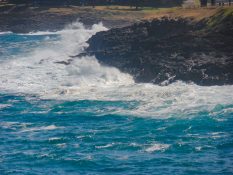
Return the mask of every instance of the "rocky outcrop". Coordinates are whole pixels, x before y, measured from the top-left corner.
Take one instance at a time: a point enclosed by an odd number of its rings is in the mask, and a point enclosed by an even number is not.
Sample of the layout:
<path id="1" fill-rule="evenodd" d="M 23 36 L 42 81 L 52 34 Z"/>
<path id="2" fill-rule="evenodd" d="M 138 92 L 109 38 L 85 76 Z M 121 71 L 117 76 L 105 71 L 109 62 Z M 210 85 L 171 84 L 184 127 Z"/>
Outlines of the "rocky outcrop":
<path id="1" fill-rule="evenodd" d="M 133 75 L 136 82 L 151 82 L 156 84 L 165 85 L 173 82 L 177 80 L 181 80 L 187 82 L 193 82 L 199 85 L 214 85 L 233 84 L 233 30 L 232 17 L 230 24 L 228 19 L 227 22 L 227 28 L 221 23 L 221 28 L 215 27 L 208 30 L 207 21 L 195 23 L 187 19 L 169 19 L 165 18 L 163 19 L 140 23 L 128 27 L 120 28 L 98 33 L 88 41 L 90 46 L 87 50 L 87 52 L 94 54 L 102 64 L 113 66 L 118 68 L 122 71 Z"/>

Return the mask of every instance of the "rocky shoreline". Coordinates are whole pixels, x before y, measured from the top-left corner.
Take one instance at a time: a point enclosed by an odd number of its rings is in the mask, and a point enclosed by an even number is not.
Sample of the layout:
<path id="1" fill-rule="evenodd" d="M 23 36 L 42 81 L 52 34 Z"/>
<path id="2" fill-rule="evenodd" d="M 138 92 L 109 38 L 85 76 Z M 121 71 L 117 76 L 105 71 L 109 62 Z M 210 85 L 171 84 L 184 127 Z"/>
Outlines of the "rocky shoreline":
<path id="1" fill-rule="evenodd" d="M 179 80 L 187 82 L 193 82 L 199 85 L 218 85 L 233 84 L 233 13 L 223 17 L 221 11 L 208 20 L 196 22 L 186 19 L 181 18 L 175 19 L 170 19 L 166 18 L 143 22 L 126 27 L 114 29 L 107 31 L 98 33 L 88 41 L 90 46 L 86 51 L 90 54 L 94 54 L 99 61 L 103 64 L 116 67 L 122 71 L 133 75 L 136 82 L 153 83 L 162 85 L 166 85 L 175 81 Z M 222 17 L 220 22 L 219 17 Z"/>
<path id="2" fill-rule="evenodd" d="M 199 85 L 216 85 L 233 84 L 233 9 L 221 9 L 211 17 L 196 21 L 187 17 L 161 17 L 159 11 L 154 13 L 155 17 L 158 12 L 158 17 L 153 20 L 143 20 L 146 15 L 141 12 L 136 12 L 125 10 L 118 11 L 97 9 L 81 7 L 55 8 L 46 7 L 42 8 L 26 7 L 19 7 L 8 13 L 7 11 L 0 13 L 0 31 L 10 31 L 18 33 L 26 33 L 34 31 L 50 31 L 63 29 L 65 25 L 72 23 L 78 19 L 87 26 L 91 26 L 95 23 L 101 22 L 111 30 L 100 32 L 95 35 L 88 41 L 89 46 L 82 55 L 95 55 L 98 60 L 103 64 L 116 67 L 122 71 L 131 74 L 134 78 L 136 82 L 153 83 L 162 85 L 166 85 L 175 81 L 179 80 L 187 82 L 193 82 Z M 177 9 L 173 14 L 180 15 Z M 188 10 L 181 12 L 187 14 Z M 161 13 L 166 16 L 166 11 Z"/>

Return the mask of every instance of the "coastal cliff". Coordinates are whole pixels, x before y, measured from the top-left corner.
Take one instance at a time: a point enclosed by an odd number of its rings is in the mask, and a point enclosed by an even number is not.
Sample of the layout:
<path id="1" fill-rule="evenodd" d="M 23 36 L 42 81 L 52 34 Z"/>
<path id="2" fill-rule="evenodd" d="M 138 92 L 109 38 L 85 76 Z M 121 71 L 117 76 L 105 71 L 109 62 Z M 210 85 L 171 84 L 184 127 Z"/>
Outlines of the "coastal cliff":
<path id="1" fill-rule="evenodd" d="M 233 84 L 233 9 L 221 9 L 210 18 L 199 21 L 195 21 L 188 18 L 163 18 L 150 21 L 141 22 L 127 27 L 111 29 L 108 31 L 100 32 L 93 36 L 88 42 L 90 46 L 86 49 L 89 54 L 94 54 L 99 61 L 103 64 L 116 67 L 122 71 L 133 75 L 136 82 L 148 82 L 163 85 L 179 80 L 187 82 L 193 82 L 199 85 L 214 85 Z"/>

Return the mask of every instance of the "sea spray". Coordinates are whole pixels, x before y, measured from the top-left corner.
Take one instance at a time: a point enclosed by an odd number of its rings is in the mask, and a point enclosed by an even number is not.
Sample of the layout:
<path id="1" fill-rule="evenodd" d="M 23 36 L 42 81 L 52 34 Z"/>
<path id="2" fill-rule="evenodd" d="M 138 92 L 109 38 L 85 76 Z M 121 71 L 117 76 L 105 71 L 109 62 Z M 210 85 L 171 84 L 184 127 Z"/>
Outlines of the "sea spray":
<path id="1" fill-rule="evenodd" d="M 162 174 L 232 174 L 233 154 L 232 146 L 233 140 L 233 132 L 232 128 L 233 118 L 233 86 L 209 86 L 204 87 L 182 82 L 178 82 L 165 86 L 135 83 L 132 76 L 121 72 L 115 68 L 102 65 L 92 56 L 75 56 L 84 51 L 87 46 L 86 40 L 99 31 L 106 30 L 101 24 L 95 25 L 91 28 L 86 28 L 80 23 L 75 23 L 61 31 L 53 32 L 40 32 L 25 34 L 5 33 L 0 36 L 0 167 L 0 173 L 4 175 L 16 174 L 25 175 L 32 173 L 37 175 L 48 174 Z"/>
<path id="2" fill-rule="evenodd" d="M 50 99 L 74 101 L 81 100 L 112 101 L 124 101 L 134 105 L 130 108 L 126 108 L 113 107 L 112 113 L 142 116 L 151 116 L 163 118 L 171 117 L 181 113 L 185 116 L 188 116 L 199 112 L 200 111 L 214 112 L 216 108 L 219 104 L 226 106 L 233 103 L 233 86 L 218 86 L 204 87 L 193 84 L 188 84 L 181 82 L 177 82 L 167 86 L 161 86 L 150 84 L 145 84 L 135 83 L 131 75 L 120 72 L 117 68 L 101 65 L 94 56 L 77 56 L 81 53 L 83 53 L 88 45 L 87 40 L 97 32 L 107 30 L 101 23 L 93 25 L 91 28 L 85 28 L 80 22 L 76 22 L 67 26 L 64 30 L 53 32 L 40 32 L 25 34 L 14 34 L 14 36 L 19 36 L 23 37 L 32 36 L 40 36 L 37 46 L 33 46 L 29 52 L 5 59 L 0 64 L 0 92 L 29 95 L 35 95 L 42 99 Z M 21 47 L 25 44 L 24 42 Z"/>

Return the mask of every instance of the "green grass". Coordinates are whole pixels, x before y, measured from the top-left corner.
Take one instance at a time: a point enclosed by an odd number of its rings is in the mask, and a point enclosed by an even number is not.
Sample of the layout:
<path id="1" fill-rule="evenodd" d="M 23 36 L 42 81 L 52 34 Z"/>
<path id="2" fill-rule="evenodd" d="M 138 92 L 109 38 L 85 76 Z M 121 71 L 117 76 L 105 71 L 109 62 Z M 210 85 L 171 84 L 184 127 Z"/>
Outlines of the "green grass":
<path id="1" fill-rule="evenodd" d="M 225 9 L 220 9 L 215 15 L 208 19 L 207 24 L 207 25 L 209 28 L 213 28 L 222 23 L 225 19 L 229 20 L 230 17 L 233 21 L 233 8 L 223 8 Z"/>
<path id="2" fill-rule="evenodd" d="M 195 0 L 194 2 L 196 7 L 200 7 L 200 0 Z"/>

